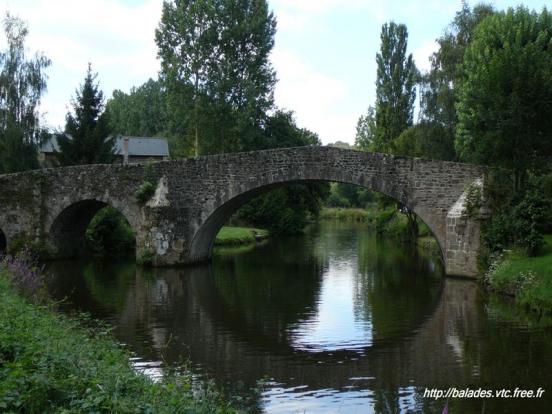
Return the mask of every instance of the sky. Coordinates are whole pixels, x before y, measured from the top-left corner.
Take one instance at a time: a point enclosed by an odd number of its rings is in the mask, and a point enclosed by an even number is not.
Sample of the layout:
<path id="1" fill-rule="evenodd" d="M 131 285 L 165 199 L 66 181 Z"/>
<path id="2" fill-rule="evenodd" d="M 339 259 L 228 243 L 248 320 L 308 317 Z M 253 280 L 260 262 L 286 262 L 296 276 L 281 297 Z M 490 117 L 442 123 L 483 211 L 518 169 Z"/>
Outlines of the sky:
<path id="1" fill-rule="evenodd" d="M 429 57 L 436 49 L 436 42 L 461 6 L 460 0 L 268 0 L 277 20 L 276 42 L 271 57 L 278 79 L 275 91 L 275 102 L 278 107 L 294 111 L 298 126 L 317 132 L 324 144 L 338 141 L 353 143 L 357 120 L 375 100 L 376 57 L 380 44 L 379 36 L 382 24 L 389 21 L 406 24 L 409 32 L 408 47 L 420 69 L 429 69 Z M 29 56 L 40 50 L 53 62 L 47 70 L 48 89 L 42 100 L 43 125 L 63 129 L 65 117 L 76 90 L 83 81 L 88 63 L 91 62 L 105 96 L 109 98 L 115 88 L 127 92 L 134 86 L 139 86 L 150 78 L 156 78 L 160 67 L 153 33 L 160 20 L 162 0 L 0 0 L 0 12 L 2 16 L 8 11 L 26 21 L 30 29 L 27 44 Z M 520 4 L 520 0 L 497 0 L 491 3 L 499 10 Z M 546 0 L 525 0 L 521 4 L 539 11 L 547 4 Z M 5 47 L 5 38 L 0 36 L 0 50 Z M 471 0 L 467 3 L 473 6 L 480 2 Z"/>

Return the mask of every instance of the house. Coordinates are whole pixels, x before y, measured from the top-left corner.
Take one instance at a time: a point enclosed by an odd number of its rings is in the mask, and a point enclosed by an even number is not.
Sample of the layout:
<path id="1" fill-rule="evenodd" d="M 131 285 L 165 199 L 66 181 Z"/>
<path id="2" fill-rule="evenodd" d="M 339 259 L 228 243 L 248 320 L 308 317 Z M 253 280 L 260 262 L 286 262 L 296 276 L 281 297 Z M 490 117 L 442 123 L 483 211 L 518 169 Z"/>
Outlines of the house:
<path id="1" fill-rule="evenodd" d="M 137 163 L 151 161 L 159 161 L 169 159 L 169 150 L 168 143 L 166 138 L 143 137 L 117 136 L 115 143 L 114 151 L 117 156 L 115 163 Z M 43 168 L 54 167 L 58 165 L 56 154 L 59 150 L 59 146 L 57 140 L 58 135 L 53 134 L 50 139 L 42 144 L 39 150 L 39 163 Z"/>

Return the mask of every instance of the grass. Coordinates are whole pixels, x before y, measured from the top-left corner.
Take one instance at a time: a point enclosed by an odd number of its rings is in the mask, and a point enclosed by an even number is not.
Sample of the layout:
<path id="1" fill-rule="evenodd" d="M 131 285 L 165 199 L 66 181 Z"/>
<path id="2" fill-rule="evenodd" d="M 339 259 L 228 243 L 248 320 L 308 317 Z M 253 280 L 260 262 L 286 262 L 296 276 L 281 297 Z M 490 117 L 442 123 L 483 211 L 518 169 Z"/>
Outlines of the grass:
<path id="1" fill-rule="evenodd" d="M 320 219 L 327 220 L 349 221 L 366 222 L 370 222 L 372 218 L 368 210 L 364 209 L 354 208 L 323 208 L 320 213 Z"/>
<path id="2" fill-rule="evenodd" d="M 494 290 L 514 296 L 517 302 L 541 313 L 552 313 L 552 235 L 546 235 L 545 238 L 546 245 L 541 254 L 535 257 L 528 257 L 517 251 L 510 251 L 506 252 L 502 259 L 496 261 L 490 268 L 485 277 L 491 288 Z"/>
<path id="3" fill-rule="evenodd" d="M 221 229 L 216 237 L 215 244 L 217 246 L 237 245 L 251 243 L 261 239 L 265 239 L 269 236 L 269 232 L 266 230 L 253 228 L 224 226 Z"/>
<path id="4" fill-rule="evenodd" d="M 16 273 L 4 262 L 0 262 L 0 413 L 131 413 L 219 413 L 236 412 L 212 388 L 195 385 L 188 373 L 168 374 L 161 380 L 156 382 L 134 369 L 130 362 L 130 353 L 118 345 L 105 327 L 91 327 L 90 321 L 58 314 L 48 305 L 35 304 L 16 293 L 14 281 Z"/>

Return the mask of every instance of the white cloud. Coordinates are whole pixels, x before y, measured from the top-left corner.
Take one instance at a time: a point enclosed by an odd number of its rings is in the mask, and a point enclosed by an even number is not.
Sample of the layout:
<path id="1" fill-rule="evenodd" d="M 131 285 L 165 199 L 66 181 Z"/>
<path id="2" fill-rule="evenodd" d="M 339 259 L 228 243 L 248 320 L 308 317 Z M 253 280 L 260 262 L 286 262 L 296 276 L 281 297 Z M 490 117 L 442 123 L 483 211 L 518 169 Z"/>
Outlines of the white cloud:
<path id="1" fill-rule="evenodd" d="M 345 11 L 363 12 L 372 17 L 379 22 L 385 21 L 388 17 L 388 8 L 385 2 L 378 1 L 356 0 L 273 0 L 269 4 L 277 12 L 278 28 L 289 28 L 299 30 L 303 30 L 309 24 L 318 18 L 330 16 L 334 10 Z"/>
<path id="2" fill-rule="evenodd" d="M 271 57 L 279 79 L 275 92 L 275 101 L 278 106 L 295 112 L 298 125 L 319 133 L 320 137 L 324 143 L 332 142 L 338 139 L 354 136 L 354 127 L 356 120 L 356 116 L 340 112 L 340 107 L 349 94 L 346 84 L 342 81 L 323 74 L 316 70 L 292 51 L 276 49 Z"/>
<path id="3" fill-rule="evenodd" d="M 92 63 L 94 71 L 99 73 L 98 79 L 105 95 L 110 96 L 113 89 L 127 90 L 144 82 L 150 77 L 156 77 L 159 65 L 156 59 L 157 49 L 154 40 L 154 32 L 161 15 L 161 2 L 157 0 L 146 0 L 140 4 L 130 5 L 114 0 L 33 0 L 10 1 L 4 0 L 0 2 L 0 13 L 4 14 L 6 10 L 28 22 L 29 27 L 28 48 L 32 51 L 41 50 L 52 60 L 52 65 L 47 71 L 49 76 L 48 91 L 43 100 L 42 108 L 45 112 L 47 123 L 51 126 L 63 125 L 67 106 L 77 87 L 83 80 L 88 62 Z"/>
<path id="4" fill-rule="evenodd" d="M 439 49 L 439 46 L 437 42 L 433 40 L 425 43 L 420 47 L 414 50 L 412 54 L 417 68 L 423 71 L 427 71 L 431 68 L 431 64 L 430 59 L 431 55 Z"/>

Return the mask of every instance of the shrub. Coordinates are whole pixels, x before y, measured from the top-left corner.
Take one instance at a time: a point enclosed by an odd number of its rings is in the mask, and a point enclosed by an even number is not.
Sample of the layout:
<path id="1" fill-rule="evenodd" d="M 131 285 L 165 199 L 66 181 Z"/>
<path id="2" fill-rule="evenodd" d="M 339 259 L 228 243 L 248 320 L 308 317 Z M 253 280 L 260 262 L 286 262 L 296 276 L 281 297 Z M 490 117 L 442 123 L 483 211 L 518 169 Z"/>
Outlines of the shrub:
<path id="1" fill-rule="evenodd" d="M 524 250 L 527 255 L 532 256 L 538 254 L 542 247 L 544 242 L 542 234 L 549 212 L 552 207 L 550 200 L 535 191 L 530 191 L 525 194 L 521 200 L 514 198 L 505 206 L 495 213 L 483 228 L 483 236 L 484 245 L 488 248 L 491 253 L 500 251 L 506 248 L 515 247 Z"/>
<path id="2" fill-rule="evenodd" d="M 5 255 L 0 262 L 0 273 L 3 273 L 14 290 L 32 302 L 41 303 L 46 301 L 48 296 L 47 289 L 46 278 L 42 268 L 37 265 L 36 256 L 32 253 L 30 249 L 23 249 L 15 255 Z"/>
<path id="3" fill-rule="evenodd" d="M 136 192 L 135 195 L 137 200 L 140 205 L 144 205 L 153 195 L 155 192 L 156 186 L 150 181 L 144 181 L 140 186 Z"/>
<path id="4" fill-rule="evenodd" d="M 123 253 L 134 250 L 135 244 L 135 236 L 130 226 L 122 214 L 112 207 L 106 207 L 98 212 L 92 220 L 86 231 L 85 238 L 86 246 L 95 256 L 102 257 L 117 256 Z"/>

